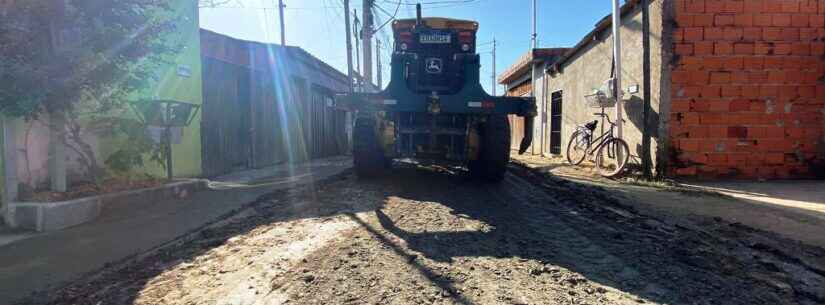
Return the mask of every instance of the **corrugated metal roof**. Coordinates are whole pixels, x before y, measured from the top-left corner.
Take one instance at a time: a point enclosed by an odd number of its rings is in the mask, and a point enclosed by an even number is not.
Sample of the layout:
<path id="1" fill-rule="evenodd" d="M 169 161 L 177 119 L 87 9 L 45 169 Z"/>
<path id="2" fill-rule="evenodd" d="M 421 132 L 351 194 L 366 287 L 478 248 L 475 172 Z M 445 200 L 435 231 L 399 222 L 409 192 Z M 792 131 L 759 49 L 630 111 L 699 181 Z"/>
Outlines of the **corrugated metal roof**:
<path id="1" fill-rule="evenodd" d="M 239 39 L 207 30 L 201 28 L 201 51 L 202 55 L 251 69 L 268 72 L 285 72 L 292 76 L 300 77 L 315 85 L 323 87 L 336 92 L 346 92 L 349 88 L 346 74 L 341 72 L 299 47 L 293 46 L 286 46 Z"/>

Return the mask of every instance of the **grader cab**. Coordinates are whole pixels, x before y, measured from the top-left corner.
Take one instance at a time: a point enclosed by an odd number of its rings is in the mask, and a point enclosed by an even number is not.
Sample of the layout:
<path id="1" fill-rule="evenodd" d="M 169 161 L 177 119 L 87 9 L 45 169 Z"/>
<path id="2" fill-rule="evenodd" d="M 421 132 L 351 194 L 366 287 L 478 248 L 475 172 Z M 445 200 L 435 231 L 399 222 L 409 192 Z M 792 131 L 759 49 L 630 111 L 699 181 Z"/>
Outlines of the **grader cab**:
<path id="1" fill-rule="evenodd" d="M 500 181 L 504 176 L 510 156 L 511 134 L 507 115 L 514 114 L 525 119 L 525 134 L 520 144 L 520 154 L 531 145 L 533 118 L 537 113 L 534 98 L 491 96 L 484 91 L 479 80 L 480 58 L 476 51 L 477 22 L 443 18 L 422 18 L 419 7 L 417 19 L 394 20 L 393 27 L 395 42 L 391 63 L 391 79 L 385 90 L 375 93 L 352 93 L 335 97 L 337 106 L 357 113 L 353 133 L 353 153 L 355 169 L 359 176 L 376 176 L 390 167 L 393 159 L 405 158 L 449 163 L 466 166 L 472 175 L 488 181 Z"/>

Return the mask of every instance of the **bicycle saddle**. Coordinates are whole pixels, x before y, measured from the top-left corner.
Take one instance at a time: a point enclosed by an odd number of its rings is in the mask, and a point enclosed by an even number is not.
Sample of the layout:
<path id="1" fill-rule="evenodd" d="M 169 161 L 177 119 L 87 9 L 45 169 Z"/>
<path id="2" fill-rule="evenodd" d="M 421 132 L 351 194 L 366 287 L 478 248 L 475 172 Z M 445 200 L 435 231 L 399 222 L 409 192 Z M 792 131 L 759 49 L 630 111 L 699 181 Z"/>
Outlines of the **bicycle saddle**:
<path id="1" fill-rule="evenodd" d="M 595 130 L 598 124 L 598 122 L 597 120 L 586 124 L 585 127 L 591 131 Z"/>

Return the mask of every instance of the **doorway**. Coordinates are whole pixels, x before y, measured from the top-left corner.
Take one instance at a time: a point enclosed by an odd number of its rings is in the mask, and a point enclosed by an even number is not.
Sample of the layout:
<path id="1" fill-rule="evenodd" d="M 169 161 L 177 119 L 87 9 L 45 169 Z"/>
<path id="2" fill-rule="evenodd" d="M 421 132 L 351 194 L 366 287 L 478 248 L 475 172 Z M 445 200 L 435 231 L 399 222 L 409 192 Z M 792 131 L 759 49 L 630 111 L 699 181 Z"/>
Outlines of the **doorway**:
<path id="1" fill-rule="evenodd" d="M 562 150 L 561 148 L 562 144 L 562 117 L 563 95 L 563 91 L 556 91 L 551 94 L 550 115 L 550 149 L 550 153 L 556 155 L 560 155 Z"/>

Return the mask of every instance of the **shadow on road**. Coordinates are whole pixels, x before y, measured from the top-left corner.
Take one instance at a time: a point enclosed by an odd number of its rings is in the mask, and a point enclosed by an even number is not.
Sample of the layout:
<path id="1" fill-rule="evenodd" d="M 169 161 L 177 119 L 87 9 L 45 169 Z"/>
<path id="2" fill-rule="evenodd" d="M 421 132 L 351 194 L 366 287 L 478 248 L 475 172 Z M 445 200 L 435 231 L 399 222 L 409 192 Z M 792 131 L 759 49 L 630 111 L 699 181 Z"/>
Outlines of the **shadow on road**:
<path id="1" fill-rule="evenodd" d="M 543 188 L 536 187 L 541 181 L 509 176 L 504 183 L 497 185 L 482 184 L 449 174 L 411 169 L 400 169 L 382 183 L 404 185 L 401 191 L 387 194 L 384 208 L 374 213 L 384 230 L 405 240 L 409 248 L 435 261 L 451 263 L 457 257 L 519 258 L 537 261 L 548 266 L 560 266 L 580 274 L 591 280 L 657 303 L 680 304 L 722 303 L 727 304 L 816 304 L 825 301 L 825 290 L 816 286 L 825 284 L 825 266 L 821 258 L 825 251 L 733 224 L 711 221 L 700 226 L 668 223 L 641 215 L 622 205 L 613 195 L 598 187 L 568 181 Z M 483 231 L 447 229 L 439 231 L 437 226 L 422 225 L 422 216 L 431 223 L 445 223 L 457 218 L 473 219 L 488 224 L 491 230 Z M 393 201 L 414 202 L 442 205 L 450 210 L 451 216 L 424 215 L 416 212 L 423 208 L 391 209 Z M 814 262 L 793 258 L 796 254 L 818 260 Z M 416 222 L 405 220 L 416 217 Z M 451 286 L 449 282 L 438 286 Z"/>

